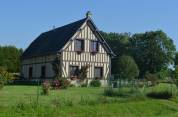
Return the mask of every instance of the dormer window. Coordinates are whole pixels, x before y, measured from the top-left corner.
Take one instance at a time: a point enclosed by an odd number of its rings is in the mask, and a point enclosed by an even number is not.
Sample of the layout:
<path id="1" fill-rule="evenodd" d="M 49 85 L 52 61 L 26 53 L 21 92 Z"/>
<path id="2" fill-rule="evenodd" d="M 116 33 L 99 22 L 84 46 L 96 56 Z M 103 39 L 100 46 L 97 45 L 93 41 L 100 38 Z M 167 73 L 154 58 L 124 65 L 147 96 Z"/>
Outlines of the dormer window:
<path id="1" fill-rule="evenodd" d="M 91 41 L 90 46 L 90 52 L 95 53 L 97 53 L 99 49 L 99 46 L 98 41 Z"/>
<path id="2" fill-rule="evenodd" d="M 84 40 L 80 39 L 76 39 L 75 42 L 75 51 L 80 52 L 84 51 Z"/>

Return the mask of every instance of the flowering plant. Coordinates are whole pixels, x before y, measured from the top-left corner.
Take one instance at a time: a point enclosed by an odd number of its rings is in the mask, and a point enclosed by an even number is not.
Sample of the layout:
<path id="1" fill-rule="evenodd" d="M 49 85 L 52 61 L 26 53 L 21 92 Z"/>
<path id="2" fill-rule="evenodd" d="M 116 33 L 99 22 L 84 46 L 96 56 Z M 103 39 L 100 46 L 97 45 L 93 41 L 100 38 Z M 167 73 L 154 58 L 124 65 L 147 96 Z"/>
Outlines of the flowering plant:
<path id="1" fill-rule="evenodd" d="M 47 80 L 45 80 L 42 84 L 42 94 L 44 95 L 48 95 L 50 90 L 50 82 Z"/>

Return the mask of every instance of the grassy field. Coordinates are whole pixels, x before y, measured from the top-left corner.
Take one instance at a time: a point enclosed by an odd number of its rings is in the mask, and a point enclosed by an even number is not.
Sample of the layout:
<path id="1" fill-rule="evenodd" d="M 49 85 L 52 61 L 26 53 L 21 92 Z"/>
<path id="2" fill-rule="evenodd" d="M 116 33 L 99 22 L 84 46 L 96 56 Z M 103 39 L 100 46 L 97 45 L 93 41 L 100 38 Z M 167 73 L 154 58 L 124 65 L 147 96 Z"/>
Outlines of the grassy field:
<path id="1" fill-rule="evenodd" d="M 38 97 L 40 101 L 37 101 L 37 86 L 5 86 L 0 92 L 0 117 L 109 117 L 166 117 L 178 117 L 178 99 L 174 98 L 170 100 L 164 100 L 152 99 L 140 97 L 129 97 L 121 98 L 107 97 L 103 96 L 104 88 L 69 88 L 66 90 L 52 90 L 49 96 L 45 96 L 41 95 Z M 159 88 L 164 89 L 164 83 Z M 148 90 L 152 90 L 151 88 Z M 175 86 L 174 89 L 175 91 Z"/>

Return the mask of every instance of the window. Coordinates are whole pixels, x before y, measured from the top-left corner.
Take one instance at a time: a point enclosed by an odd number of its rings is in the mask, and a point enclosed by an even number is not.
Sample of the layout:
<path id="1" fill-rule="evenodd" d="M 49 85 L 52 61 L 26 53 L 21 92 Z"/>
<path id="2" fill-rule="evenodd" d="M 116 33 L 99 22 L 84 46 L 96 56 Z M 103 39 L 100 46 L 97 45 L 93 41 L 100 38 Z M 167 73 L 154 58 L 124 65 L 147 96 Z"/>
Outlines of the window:
<path id="1" fill-rule="evenodd" d="M 79 67 L 77 66 L 70 66 L 70 76 L 77 76 L 79 71 Z"/>
<path id="2" fill-rule="evenodd" d="M 76 39 L 75 42 L 75 51 L 82 52 L 80 51 L 84 51 L 84 40 Z"/>
<path id="3" fill-rule="evenodd" d="M 29 67 L 29 78 L 32 78 L 33 76 L 33 68 L 31 67 Z"/>
<path id="4" fill-rule="evenodd" d="M 97 78 L 102 78 L 103 76 L 103 68 L 101 67 L 95 67 L 94 72 L 94 77 Z"/>
<path id="5" fill-rule="evenodd" d="M 91 41 L 90 46 L 90 51 L 93 52 L 98 52 L 98 48 L 99 50 L 98 46 L 98 42 L 96 41 Z"/>
<path id="6" fill-rule="evenodd" d="M 41 68 L 41 78 L 45 78 L 46 76 L 46 68 L 47 67 L 43 66 Z"/>

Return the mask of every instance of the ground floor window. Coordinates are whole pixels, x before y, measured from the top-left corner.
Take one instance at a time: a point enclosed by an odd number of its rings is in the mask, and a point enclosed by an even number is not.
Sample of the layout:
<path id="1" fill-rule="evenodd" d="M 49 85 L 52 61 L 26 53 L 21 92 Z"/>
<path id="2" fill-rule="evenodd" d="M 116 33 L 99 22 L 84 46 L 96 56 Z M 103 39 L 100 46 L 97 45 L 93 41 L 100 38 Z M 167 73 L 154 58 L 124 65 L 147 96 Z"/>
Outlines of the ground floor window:
<path id="1" fill-rule="evenodd" d="M 103 68 L 101 67 L 95 67 L 94 70 L 94 77 L 97 78 L 102 78 L 103 76 Z"/>
<path id="2" fill-rule="evenodd" d="M 77 66 L 70 66 L 69 73 L 70 77 L 76 77 L 78 75 L 79 67 Z"/>
<path id="3" fill-rule="evenodd" d="M 33 67 L 29 67 L 29 78 L 32 78 L 33 76 Z"/>
<path id="4" fill-rule="evenodd" d="M 46 76 L 46 66 L 41 66 L 41 78 L 45 78 Z"/>

